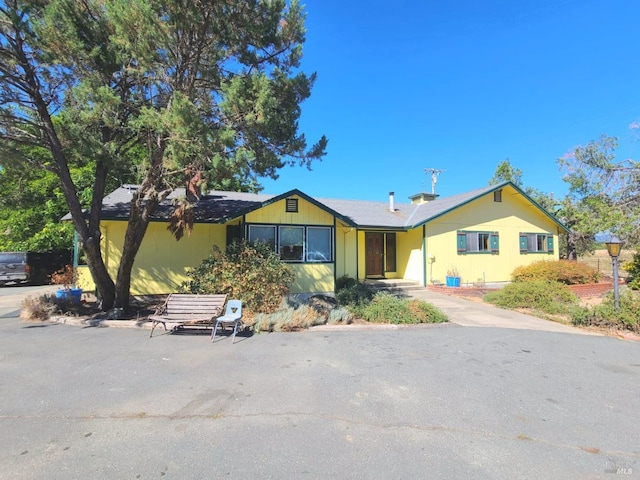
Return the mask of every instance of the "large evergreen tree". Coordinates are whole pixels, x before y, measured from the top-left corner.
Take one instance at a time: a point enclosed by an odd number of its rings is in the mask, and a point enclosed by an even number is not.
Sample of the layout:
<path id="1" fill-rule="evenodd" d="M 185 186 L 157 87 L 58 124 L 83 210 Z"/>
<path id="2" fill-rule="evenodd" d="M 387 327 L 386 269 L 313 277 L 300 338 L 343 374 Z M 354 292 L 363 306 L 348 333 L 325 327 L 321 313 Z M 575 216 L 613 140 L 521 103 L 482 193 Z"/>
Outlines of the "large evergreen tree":
<path id="1" fill-rule="evenodd" d="M 277 171 L 286 164 L 308 165 L 324 155 L 327 140 L 323 137 L 309 149 L 304 135 L 298 132 L 300 105 L 309 95 L 316 75 L 307 76 L 299 70 L 304 38 L 304 14 L 297 1 L 271 0 L 201 0 L 149 2 L 145 0 L 6 0 L 0 6 L 0 144 L 2 159 L 51 169 L 59 178 L 73 223 L 84 244 L 87 261 L 105 308 L 128 306 L 131 269 L 153 211 L 177 185 L 190 185 L 187 203 L 205 186 L 249 190 L 259 189 L 259 177 L 277 177 Z M 108 176 L 118 177 L 136 175 L 141 183 L 133 198 L 123 252 L 115 284 L 109 276 L 100 253 L 99 216 Z M 83 217 L 81 193 L 69 170 L 88 161 L 94 169 L 89 218 Z M 188 205 L 177 206 L 174 232 L 179 239 L 188 224 Z M 44 146 L 52 155 L 49 163 L 24 155 L 24 145 Z"/>
<path id="2" fill-rule="evenodd" d="M 609 232 L 621 238 L 631 247 L 636 247 L 640 242 L 640 164 L 632 160 L 616 160 L 615 153 L 618 139 L 604 135 L 597 140 L 589 142 L 586 146 L 576 147 L 572 154 L 559 159 L 559 163 L 564 172 L 563 179 L 568 183 L 570 188 L 567 203 L 571 211 L 571 218 L 575 221 L 570 225 L 574 231 L 573 244 L 569 247 L 580 250 L 580 242 L 589 241 L 596 233 Z"/>

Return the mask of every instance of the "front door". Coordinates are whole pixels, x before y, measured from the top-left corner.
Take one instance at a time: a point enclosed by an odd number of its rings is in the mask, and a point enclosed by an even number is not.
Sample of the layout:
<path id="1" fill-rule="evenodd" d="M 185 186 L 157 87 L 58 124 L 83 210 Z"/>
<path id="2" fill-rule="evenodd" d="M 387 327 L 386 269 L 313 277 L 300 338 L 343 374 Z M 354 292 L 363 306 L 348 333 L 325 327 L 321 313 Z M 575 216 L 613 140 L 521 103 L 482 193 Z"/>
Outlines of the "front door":
<path id="1" fill-rule="evenodd" d="M 383 276 L 384 243 L 384 233 L 365 232 L 366 254 L 366 271 L 365 273 L 367 277 L 379 277 Z"/>

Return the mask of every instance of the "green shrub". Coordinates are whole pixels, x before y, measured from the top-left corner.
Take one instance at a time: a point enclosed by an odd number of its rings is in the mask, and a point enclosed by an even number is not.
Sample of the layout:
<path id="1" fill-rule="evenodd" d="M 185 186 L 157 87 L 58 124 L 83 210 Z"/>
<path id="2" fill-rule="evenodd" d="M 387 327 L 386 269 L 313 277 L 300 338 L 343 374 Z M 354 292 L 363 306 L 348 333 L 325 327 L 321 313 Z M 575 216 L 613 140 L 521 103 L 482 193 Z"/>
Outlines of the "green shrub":
<path id="1" fill-rule="evenodd" d="M 584 263 L 566 260 L 555 261 L 545 260 L 541 260 L 528 265 L 517 267 L 512 273 L 512 282 L 527 282 L 535 280 L 542 280 L 552 282 L 557 282 L 569 285 L 593 283 L 597 283 L 599 279 L 599 272 L 592 267 Z"/>
<path id="2" fill-rule="evenodd" d="M 358 283 L 357 280 L 347 275 L 343 275 L 343 276 L 336 279 L 336 292 L 346 288 L 352 288 Z"/>
<path id="3" fill-rule="evenodd" d="M 409 324 L 426 323 L 440 323 L 449 321 L 446 315 L 434 306 L 427 303 L 415 300 L 402 299 L 392 294 L 385 292 L 378 292 L 369 303 L 352 304 L 347 307 L 355 316 L 370 322 L 375 323 Z"/>
<path id="4" fill-rule="evenodd" d="M 640 253 L 635 253 L 630 261 L 624 263 L 622 269 L 629 273 L 629 279 L 627 280 L 627 284 L 631 289 L 636 290 L 640 290 Z"/>
<path id="5" fill-rule="evenodd" d="M 527 308 L 550 314 L 558 314 L 567 313 L 573 305 L 578 304 L 578 297 L 565 285 L 561 283 L 541 280 L 535 280 L 526 282 L 518 282 L 507 284 L 503 289 L 488 293 L 484 296 L 484 300 L 497 306 L 513 309 L 520 308 Z"/>
<path id="6" fill-rule="evenodd" d="M 363 283 L 357 283 L 351 286 L 348 286 L 336 292 L 336 299 L 340 305 L 346 306 L 351 305 L 358 305 L 370 302 L 373 298 L 375 293 L 372 288 Z"/>
<path id="7" fill-rule="evenodd" d="M 640 294 L 627 290 L 621 292 L 620 297 L 619 309 L 615 308 L 613 293 L 610 293 L 604 301 L 599 305 L 591 307 L 584 307 L 576 308 L 571 312 L 572 322 L 576 325 L 594 326 L 601 327 L 622 329 L 640 333 Z"/>
<path id="8" fill-rule="evenodd" d="M 291 266 L 281 261 L 271 247 L 263 243 L 251 244 L 244 241 L 228 246 L 224 253 L 215 245 L 210 255 L 198 266 L 187 272 L 190 279 L 181 285 L 180 290 L 184 293 L 219 294 L 226 294 L 231 298 L 242 299 L 245 310 L 255 313 L 269 313 L 277 310 L 283 299 L 289 292 L 289 287 L 295 278 L 295 274 Z"/>

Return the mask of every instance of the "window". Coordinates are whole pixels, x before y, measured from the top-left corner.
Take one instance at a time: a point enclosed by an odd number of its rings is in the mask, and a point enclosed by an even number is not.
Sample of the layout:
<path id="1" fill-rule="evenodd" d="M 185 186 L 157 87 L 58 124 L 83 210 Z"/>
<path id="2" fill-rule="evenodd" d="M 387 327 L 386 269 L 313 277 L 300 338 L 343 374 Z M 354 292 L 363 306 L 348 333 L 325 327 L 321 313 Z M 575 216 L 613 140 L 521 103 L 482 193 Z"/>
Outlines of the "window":
<path id="1" fill-rule="evenodd" d="M 520 233 L 520 253 L 554 253 L 554 241 L 553 234 L 547 233 Z"/>
<path id="2" fill-rule="evenodd" d="M 265 243 L 271 246 L 275 252 L 276 240 L 276 226 L 267 226 L 249 225 L 249 243 L 255 243 L 260 242 Z"/>
<path id="3" fill-rule="evenodd" d="M 286 206 L 285 210 L 290 213 L 294 213 L 298 212 L 298 199 L 294 198 L 287 198 L 286 201 Z"/>
<path id="4" fill-rule="evenodd" d="M 281 260 L 288 261 L 303 261 L 304 239 L 304 227 L 290 226 L 283 226 L 279 228 L 280 237 L 279 242 L 279 252 Z"/>
<path id="5" fill-rule="evenodd" d="M 457 249 L 458 253 L 482 253 L 495 254 L 499 253 L 499 234 L 495 232 L 462 231 L 458 231 L 457 236 Z"/>
<path id="6" fill-rule="evenodd" d="M 307 253 L 306 258 L 307 262 L 315 262 L 330 261 L 332 257 L 332 253 L 331 228 L 319 227 L 307 227 Z"/>
<path id="7" fill-rule="evenodd" d="M 386 233 L 385 236 L 385 270 L 389 272 L 396 272 L 396 233 Z"/>
<path id="8" fill-rule="evenodd" d="M 280 226 L 249 225 L 248 236 L 249 243 L 262 242 L 271 245 L 283 261 L 296 262 L 332 262 L 333 231 L 331 227 Z"/>

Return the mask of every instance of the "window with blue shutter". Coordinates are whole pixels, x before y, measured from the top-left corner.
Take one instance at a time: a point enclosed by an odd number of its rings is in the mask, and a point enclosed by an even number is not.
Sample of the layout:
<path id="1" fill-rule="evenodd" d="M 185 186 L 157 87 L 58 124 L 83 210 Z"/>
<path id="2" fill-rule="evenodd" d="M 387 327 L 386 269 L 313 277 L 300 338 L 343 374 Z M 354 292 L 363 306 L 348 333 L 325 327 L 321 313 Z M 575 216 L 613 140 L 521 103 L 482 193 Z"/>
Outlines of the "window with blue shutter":
<path id="1" fill-rule="evenodd" d="M 527 234 L 523 234 L 521 233 L 519 237 L 520 253 L 527 253 L 528 251 L 528 238 Z"/>
<path id="2" fill-rule="evenodd" d="M 465 232 L 458 232 L 457 235 L 457 249 L 458 253 L 465 253 L 467 248 L 467 236 Z"/>
<path id="3" fill-rule="evenodd" d="M 458 253 L 467 253 L 480 254 L 484 253 L 489 254 L 493 253 L 494 254 L 499 253 L 499 245 L 498 232 L 466 231 L 457 231 L 457 249 Z"/>
<path id="4" fill-rule="evenodd" d="M 519 238 L 520 253 L 554 253 L 554 241 L 553 234 L 549 233 L 520 233 Z"/>
<path id="5" fill-rule="evenodd" d="M 499 235 L 497 232 L 493 232 L 490 237 L 490 241 L 491 251 L 492 254 L 496 254 L 499 253 Z"/>

